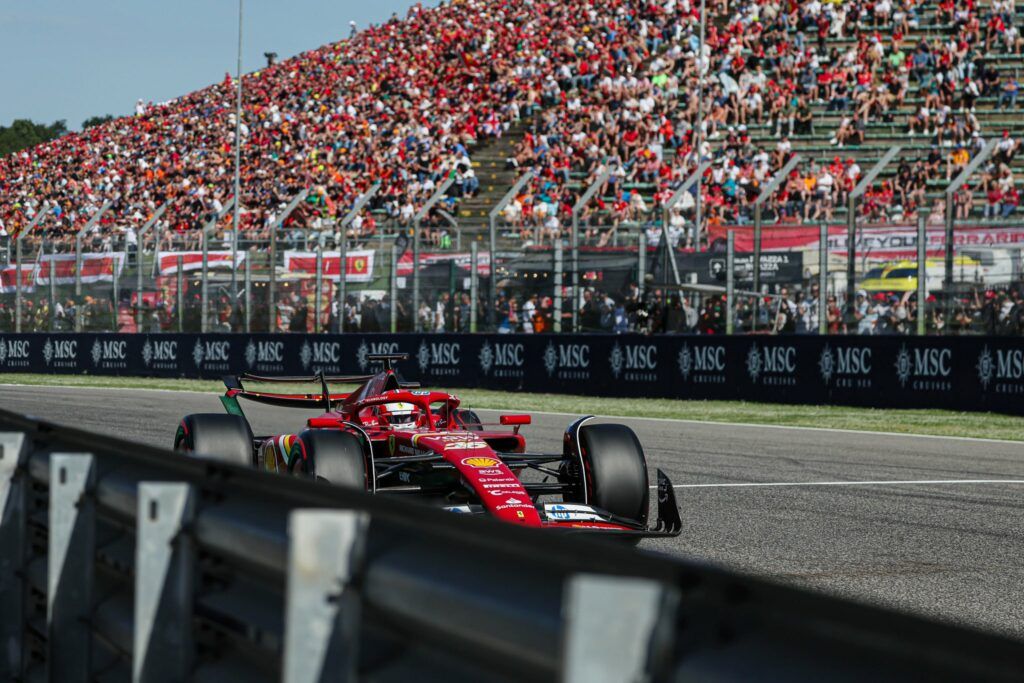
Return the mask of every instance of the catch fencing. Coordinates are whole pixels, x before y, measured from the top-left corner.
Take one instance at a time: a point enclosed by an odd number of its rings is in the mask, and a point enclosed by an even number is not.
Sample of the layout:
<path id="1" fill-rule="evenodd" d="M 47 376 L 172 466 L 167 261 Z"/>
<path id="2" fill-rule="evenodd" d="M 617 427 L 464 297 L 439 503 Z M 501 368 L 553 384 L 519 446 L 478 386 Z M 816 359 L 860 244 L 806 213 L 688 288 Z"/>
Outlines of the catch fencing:
<path id="1" fill-rule="evenodd" d="M 776 335 L 718 336 L 642 335 L 362 334 L 329 335 L 153 334 L 0 334 L 0 373 L 14 372 L 216 378 L 226 374 L 246 372 L 259 375 L 362 374 L 372 370 L 368 357 L 380 353 L 409 353 L 410 359 L 399 367 L 406 379 L 440 387 L 475 387 L 503 390 L 649 398 L 708 399 L 911 408 L 936 408 L 1024 414 L 1024 348 L 1012 337 L 940 337 Z"/>
<path id="2" fill-rule="evenodd" d="M 530 530 L 304 480 L 283 477 L 62 427 L 0 410 L 0 676 L 3 680 L 102 681 L 338 681 L 473 680 L 592 681 L 773 678 L 780 680 L 868 679 L 1017 680 L 1024 645 L 1009 640 L 775 585 L 692 562 L 683 562 L 560 533 Z"/>

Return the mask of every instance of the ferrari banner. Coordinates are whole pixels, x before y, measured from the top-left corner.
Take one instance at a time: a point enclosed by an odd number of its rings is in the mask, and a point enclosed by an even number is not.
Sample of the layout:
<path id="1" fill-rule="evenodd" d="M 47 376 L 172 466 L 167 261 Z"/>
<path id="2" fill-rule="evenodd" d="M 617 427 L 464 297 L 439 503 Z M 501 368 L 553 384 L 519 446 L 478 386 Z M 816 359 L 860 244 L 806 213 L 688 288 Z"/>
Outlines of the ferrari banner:
<path id="1" fill-rule="evenodd" d="M 915 259 L 917 254 L 917 228 L 913 225 L 881 225 L 877 226 L 857 226 L 856 251 L 870 259 L 887 260 L 904 258 Z M 1005 226 L 958 226 L 953 234 L 956 248 L 1015 246 L 1024 245 L 1024 232 L 1017 227 Z M 762 251 L 797 251 L 817 249 L 819 241 L 819 227 L 812 226 L 766 225 L 762 232 Z M 737 226 L 716 226 L 710 228 L 710 240 L 724 245 L 729 231 L 735 233 L 735 247 L 738 252 L 752 252 L 754 248 L 754 228 L 750 225 Z M 846 226 L 830 226 L 828 233 L 828 249 L 831 254 L 845 255 L 848 250 Z M 943 225 L 927 225 L 928 256 L 940 256 L 944 253 L 945 233 Z"/>
<path id="2" fill-rule="evenodd" d="M 11 294 L 15 293 L 17 288 L 17 266 L 14 265 L 0 267 L 0 293 Z M 29 293 L 34 291 L 36 263 L 23 263 L 21 269 L 22 292 Z"/>
<path id="3" fill-rule="evenodd" d="M 357 250 L 346 252 L 346 282 L 370 282 L 373 278 L 375 252 L 371 250 Z M 287 251 L 283 254 L 286 272 L 299 274 L 316 275 L 316 252 Z M 324 251 L 322 258 L 322 272 L 325 279 L 339 281 L 340 265 L 340 251 Z"/>
<path id="4" fill-rule="evenodd" d="M 184 252 L 160 252 L 159 257 L 160 275 L 170 275 L 177 273 L 179 257 L 181 261 L 183 272 L 201 270 L 202 268 L 203 255 L 202 251 L 188 251 Z M 245 252 L 238 252 L 236 261 L 232 262 L 232 252 L 228 250 L 207 251 L 207 261 L 209 269 L 228 269 L 240 266 L 244 261 L 246 256 Z"/>
<path id="5" fill-rule="evenodd" d="M 51 271 L 56 285 L 68 285 L 76 283 L 76 278 L 80 277 L 82 283 L 89 284 L 100 282 L 113 282 L 116 273 L 119 277 L 124 265 L 124 254 L 119 251 L 109 253 L 87 253 L 81 255 L 81 267 L 79 271 L 75 254 L 43 255 L 40 259 L 34 280 L 37 285 L 44 286 L 50 284 Z"/>
<path id="6" fill-rule="evenodd" d="M 419 254 L 419 264 L 421 269 L 437 264 L 453 262 L 458 269 L 465 271 L 469 271 L 471 267 L 471 253 L 441 253 Z M 410 277 L 413 272 L 413 258 L 411 253 L 407 251 L 399 260 L 397 274 L 401 277 Z M 490 274 L 490 258 L 489 253 L 478 253 L 477 270 L 479 276 L 487 278 Z"/>

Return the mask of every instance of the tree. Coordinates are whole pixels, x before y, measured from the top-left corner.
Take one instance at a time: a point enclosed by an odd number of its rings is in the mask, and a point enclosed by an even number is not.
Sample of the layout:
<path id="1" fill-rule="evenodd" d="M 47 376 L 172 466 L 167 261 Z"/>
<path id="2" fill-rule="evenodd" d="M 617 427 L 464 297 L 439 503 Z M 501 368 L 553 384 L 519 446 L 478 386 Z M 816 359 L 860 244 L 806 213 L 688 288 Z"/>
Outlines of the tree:
<path id="1" fill-rule="evenodd" d="M 62 136 L 67 133 L 66 121 L 60 119 L 49 125 L 36 123 L 27 119 L 17 119 L 8 127 L 0 126 L 0 157 L 36 145 L 41 144 Z"/>
<path id="2" fill-rule="evenodd" d="M 106 123 L 114 119 L 113 115 L 108 114 L 101 116 L 94 116 L 83 121 L 82 126 L 83 130 Z"/>

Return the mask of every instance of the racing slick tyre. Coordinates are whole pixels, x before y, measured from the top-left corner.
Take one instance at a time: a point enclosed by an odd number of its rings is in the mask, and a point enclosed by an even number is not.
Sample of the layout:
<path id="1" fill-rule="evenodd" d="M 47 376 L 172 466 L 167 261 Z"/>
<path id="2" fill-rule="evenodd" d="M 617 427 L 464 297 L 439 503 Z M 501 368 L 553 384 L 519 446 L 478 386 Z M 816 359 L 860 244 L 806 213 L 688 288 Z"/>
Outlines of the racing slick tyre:
<path id="1" fill-rule="evenodd" d="M 252 466 L 254 462 L 254 440 L 249 424 L 245 418 L 237 415 L 213 413 L 215 414 L 195 414 L 187 415 L 178 426 L 174 442 L 174 450 L 190 453 L 196 456 L 239 465 Z"/>
<path id="2" fill-rule="evenodd" d="M 583 502 L 606 511 L 614 515 L 645 524 L 648 516 L 649 495 L 647 465 L 641 444 L 632 429 L 620 424 L 594 424 L 580 427 L 579 440 L 585 472 L 579 474 L 579 463 L 567 462 L 566 473 L 579 485 L 572 493 L 564 495 L 567 502 Z M 583 485 L 586 489 L 584 496 Z"/>
<path id="3" fill-rule="evenodd" d="M 482 431 L 483 429 L 480 418 L 473 410 L 467 409 L 458 409 L 456 412 L 456 419 L 464 426 L 466 430 L 473 431 Z"/>
<path id="4" fill-rule="evenodd" d="M 329 430 L 312 429 L 302 432 L 293 442 L 289 456 L 289 470 L 296 474 L 300 474 L 335 485 L 364 490 L 372 490 L 374 484 L 372 463 L 358 436 L 348 432 Z"/>

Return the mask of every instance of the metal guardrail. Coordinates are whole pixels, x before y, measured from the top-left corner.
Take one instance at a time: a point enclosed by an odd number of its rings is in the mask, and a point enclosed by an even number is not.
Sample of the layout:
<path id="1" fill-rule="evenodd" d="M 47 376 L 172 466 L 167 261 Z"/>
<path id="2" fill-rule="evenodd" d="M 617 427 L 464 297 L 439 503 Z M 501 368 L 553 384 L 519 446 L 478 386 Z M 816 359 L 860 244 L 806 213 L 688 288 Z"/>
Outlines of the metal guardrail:
<path id="1" fill-rule="evenodd" d="M 528 530 L 396 500 L 269 474 L 70 429 L 0 410 L 0 680 L 165 681 L 485 680 L 646 681 L 697 679 L 1019 679 L 1024 644 L 767 583 L 695 563 L 686 563 L 584 538 Z"/>

